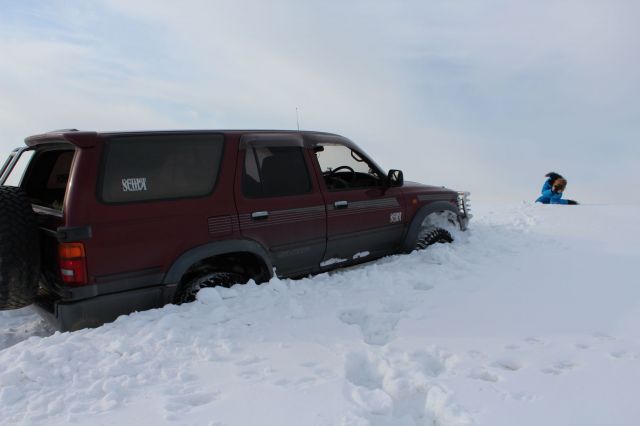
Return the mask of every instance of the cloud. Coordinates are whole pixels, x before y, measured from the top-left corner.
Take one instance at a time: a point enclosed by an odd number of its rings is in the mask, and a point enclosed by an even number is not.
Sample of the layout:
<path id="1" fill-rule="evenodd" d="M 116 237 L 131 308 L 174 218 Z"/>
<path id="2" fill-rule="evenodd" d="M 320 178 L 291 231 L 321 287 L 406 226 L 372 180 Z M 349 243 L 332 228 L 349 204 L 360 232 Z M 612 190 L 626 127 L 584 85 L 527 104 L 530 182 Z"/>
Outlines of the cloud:
<path id="1" fill-rule="evenodd" d="M 89 129 L 176 128 L 295 128 L 298 106 L 302 128 L 332 131 L 351 137 L 387 168 L 402 168 L 407 178 L 471 190 L 488 200 L 534 199 L 543 174 L 554 168 L 568 176 L 576 197 L 612 203 L 628 196 L 613 180 L 637 180 L 638 88 L 640 31 L 635 24 L 640 8 L 632 2 L 563 1 L 515 2 L 492 0 L 480 4 L 469 0 L 380 2 L 206 1 L 175 2 L 107 0 L 102 2 L 52 2 L 10 6 L 0 20 L 0 50 L 13 60 L 0 63 L 0 125 L 5 131 L 4 150 L 26 135 L 53 128 L 78 127 Z"/>

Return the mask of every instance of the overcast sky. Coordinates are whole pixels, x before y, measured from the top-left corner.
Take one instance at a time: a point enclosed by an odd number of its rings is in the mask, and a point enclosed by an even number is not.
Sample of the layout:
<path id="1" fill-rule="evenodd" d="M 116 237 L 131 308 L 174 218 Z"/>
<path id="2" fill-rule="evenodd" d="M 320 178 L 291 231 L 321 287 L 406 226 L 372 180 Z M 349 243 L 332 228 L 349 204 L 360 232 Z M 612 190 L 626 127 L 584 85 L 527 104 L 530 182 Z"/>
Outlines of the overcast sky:
<path id="1" fill-rule="evenodd" d="M 29 135 L 63 127 L 90 130 L 217 128 L 296 129 L 296 106 L 302 129 L 340 133 L 356 142 L 385 168 L 402 168 L 406 179 L 472 191 L 474 199 L 484 201 L 533 201 L 547 171 L 562 172 L 569 180 L 566 196 L 587 203 L 640 202 L 640 105 L 640 3 L 636 0 L 500 1 L 496 0 L 400 1 L 176 1 L 140 0 L 73 1 L 0 1 L 0 148 L 4 154 Z"/>

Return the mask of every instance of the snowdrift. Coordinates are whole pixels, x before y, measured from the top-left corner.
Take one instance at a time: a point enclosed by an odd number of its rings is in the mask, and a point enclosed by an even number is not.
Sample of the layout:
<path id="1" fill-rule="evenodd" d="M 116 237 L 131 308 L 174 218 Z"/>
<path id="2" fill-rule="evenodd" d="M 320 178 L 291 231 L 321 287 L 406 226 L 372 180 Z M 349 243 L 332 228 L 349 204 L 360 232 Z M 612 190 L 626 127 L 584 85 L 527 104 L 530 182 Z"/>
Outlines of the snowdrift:
<path id="1" fill-rule="evenodd" d="M 457 234 L 453 245 L 438 245 L 421 252 L 386 258 L 371 264 L 296 281 L 275 279 L 264 285 L 249 284 L 228 289 L 205 289 L 195 303 L 133 314 L 97 329 L 53 335 L 29 310 L 0 313 L 0 419 L 7 424 L 63 424 L 308 425 L 596 425 L 636 425 L 640 411 L 635 399 L 640 368 L 640 297 L 635 270 L 640 261 L 640 208 L 603 206 L 547 206 L 524 204 L 516 206 L 479 206 L 469 232 Z"/>

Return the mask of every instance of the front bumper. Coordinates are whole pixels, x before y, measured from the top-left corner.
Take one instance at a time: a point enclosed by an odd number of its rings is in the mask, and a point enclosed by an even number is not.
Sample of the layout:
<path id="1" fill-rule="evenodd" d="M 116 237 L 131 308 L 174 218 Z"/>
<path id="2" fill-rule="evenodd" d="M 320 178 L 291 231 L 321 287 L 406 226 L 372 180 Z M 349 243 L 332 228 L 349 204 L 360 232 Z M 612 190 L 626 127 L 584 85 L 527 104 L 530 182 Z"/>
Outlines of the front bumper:
<path id="1" fill-rule="evenodd" d="M 470 192 L 459 191 L 457 199 L 458 213 L 458 218 L 460 225 L 461 230 L 466 230 L 468 226 L 470 219 L 474 216 L 470 213 L 471 207 L 469 198 Z"/>

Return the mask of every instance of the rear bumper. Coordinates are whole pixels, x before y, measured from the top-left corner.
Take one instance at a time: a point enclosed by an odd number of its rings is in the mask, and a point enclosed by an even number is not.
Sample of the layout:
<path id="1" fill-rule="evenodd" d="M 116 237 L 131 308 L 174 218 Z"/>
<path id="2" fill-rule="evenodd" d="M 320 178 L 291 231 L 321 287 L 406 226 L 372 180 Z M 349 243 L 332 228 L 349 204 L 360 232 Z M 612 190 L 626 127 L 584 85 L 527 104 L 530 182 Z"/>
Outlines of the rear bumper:
<path id="1" fill-rule="evenodd" d="M 117 317 L 139 311 L 162 307 L 171 300 L 175 289 L 175 285 L 163 285 L 96 296 L 82 300 L 74 301 L 57 300 L 47 293 L 41 292 L 36 299 L 34 306 L 40 315 L 56 329 L 62 331 L 72 331 L 89 327 L 96 327 L 106 323 L 114 321 Z"/>

